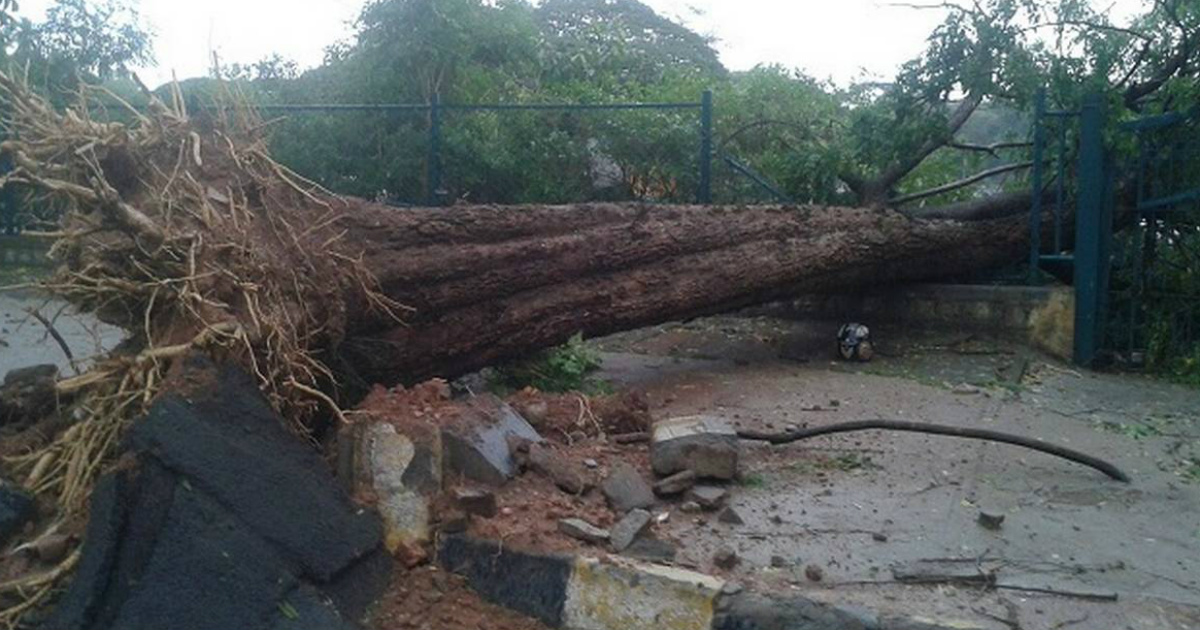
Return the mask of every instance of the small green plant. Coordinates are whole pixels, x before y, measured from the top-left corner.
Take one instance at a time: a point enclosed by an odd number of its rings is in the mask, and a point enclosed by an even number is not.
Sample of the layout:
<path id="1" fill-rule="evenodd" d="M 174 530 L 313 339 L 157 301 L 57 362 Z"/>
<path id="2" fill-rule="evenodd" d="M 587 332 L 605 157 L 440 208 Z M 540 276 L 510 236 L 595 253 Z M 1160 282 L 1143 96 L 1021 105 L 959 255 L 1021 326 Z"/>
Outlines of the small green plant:
<path id="1" fill-rule="evenodd" d="M 743 486 L 749 488 L 764 488 L 767 484 L 766 478 L 762 474 L 752 473 L 753 474 L 748 474 L 740 478 L 739 483 Z"/>
<path id="2" fill-rule="evenodd" d="M 493 369 L 488 376 L 489 386 L 496 391 L 513 391 L 531 387 L 541 391 L 557 393 L 575 391 L 597 394 L 608 393 L 611 389 L 608 384 L 593 378 L 593 374 L 603 365 L 598 352 L 584 342 L 581 334 L 576 334 L 565 344 L 539 353 L 531 357 Z"/>
<path id="3" fill-rule="evenodd" d="M 1098 422 L 1098 428 L 1105 431 L 1122 435 L 1138 440 L 1161 435 L 1162 431 L 1156 426 L 1149 424 L 1132 424 L 1110 421 Z"/>
<path id="4" fill-rule="evenodd" d="M 870 457 L 861 455 L 854 453 L 849 453 L 837 457 L 823 460 L 818 463 L 816 467 L 826 470 L 836 470 L 845 472 L 849 472 L 855 470 L 875 467 Z"/>

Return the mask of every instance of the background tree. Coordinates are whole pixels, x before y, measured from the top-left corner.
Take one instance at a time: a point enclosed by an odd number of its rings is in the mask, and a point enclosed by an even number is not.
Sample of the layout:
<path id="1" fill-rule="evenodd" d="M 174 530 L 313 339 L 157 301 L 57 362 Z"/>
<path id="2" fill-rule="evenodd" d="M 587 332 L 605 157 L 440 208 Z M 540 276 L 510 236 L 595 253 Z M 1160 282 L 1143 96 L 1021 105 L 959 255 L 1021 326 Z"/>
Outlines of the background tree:
<path id="1" fill-rule="evenodd" d="M 9 3 L 9 8 L 0 7 L 0 12 L 7 17 L 0 25 L 0 61 L 28 72 L 28 81 L 60 103 L 79 87 L 80 83 L 97 84 L 105 81 L 127 79 L 130 68 L 153 62 L 152 36 L 131 4 L 122 0 L 55 0 L 41 22 L 35 22 L 9 13 L 16 10 L 16 3 Z"/>

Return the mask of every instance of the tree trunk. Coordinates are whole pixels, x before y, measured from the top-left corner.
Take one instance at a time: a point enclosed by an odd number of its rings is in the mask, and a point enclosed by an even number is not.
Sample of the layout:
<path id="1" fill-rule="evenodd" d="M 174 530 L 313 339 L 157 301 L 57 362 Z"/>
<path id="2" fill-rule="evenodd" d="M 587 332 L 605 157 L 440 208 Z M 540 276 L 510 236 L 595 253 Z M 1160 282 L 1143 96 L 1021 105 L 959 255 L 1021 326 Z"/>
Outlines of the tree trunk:
<path id="1" fill-rule="evenodd" d="M 855 290 L 898 282 L 959 277 L 1021 259 L 1028 249 L 1028 232 L 1025 215 L 976 221 L 915 220 L 889 210 L 841 208 L 725 207 L 653 206 L 606 204 L 512 207 L 471 206 L 440 209 L 395 209 L 358 202 L 340 221 L 349 250 L 358 249 L 386 295 L 416 309 L 402 327 L 360 305 L 352 305 L 340 361 L 365 382 L 411 382 L 434 376 L 450 377 L 564 341 L 577 332 L 593 336 L 737 308 L 806 292 Z"/>

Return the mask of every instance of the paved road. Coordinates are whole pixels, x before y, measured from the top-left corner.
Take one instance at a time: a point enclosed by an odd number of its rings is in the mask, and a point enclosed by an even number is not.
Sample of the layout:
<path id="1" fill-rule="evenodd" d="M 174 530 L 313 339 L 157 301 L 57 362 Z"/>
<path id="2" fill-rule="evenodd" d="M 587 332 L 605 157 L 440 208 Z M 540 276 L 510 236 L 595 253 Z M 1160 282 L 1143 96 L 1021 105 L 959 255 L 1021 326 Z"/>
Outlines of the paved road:
<path id="1" fill-rule="evenodd" d="M 829 362 L 831 327 L 769 320 L 719 318 L 618 336 L 603 341 L 610 378 L 645 388 L 660 407 L 657 416 L 715 413 L 747 427 L 786 427 L 882 417 L 997 429 L 1040 437 L 1112 460 L 1134 477 L 1133 484 L 1117 483 L 1088 468 L 1011 446 L 941 437 L 873 432 L 826 437 L 787 447 L 751 447 L 745 460 L 746 481 L 732 489 L 732 504 L 747 523 L 738 528 L 675 512 L 668 532 L 680 545 L 680 562 L 716 574 L 710 559 L 719 547 L 733 547 L 744 560 L 726 576 L 766 590 L 802 591 L 810 597 L 911 615 L 963 620 L 979 627 L 1055 630 L 1062 628 L 1162 630 L 1200 627 L 1200 470 L 1187 468 L 1200 457 L 1200 393 L 1143 377 L 1080 373 L 1014 346 L 960 334 L 893 333 L 875 363 L 857 368 Z M 1011 589 L 983 592 L 969 588 L 908 586 L 893 582 L 893 568 L 929 559 L 967 560 L 955 565 L 994 570 L 1006 586 L 1118 595 L 1116 604 Z M 1006 514 L 1001 531 L 990 531 L 975 523 L 981 507 Z M 1030 356 L 1031 373 L 1017 386 L 1003 383 Z M 807 564 L 822 567 L 824 579 L 816 584 L 803 575 Z"/>

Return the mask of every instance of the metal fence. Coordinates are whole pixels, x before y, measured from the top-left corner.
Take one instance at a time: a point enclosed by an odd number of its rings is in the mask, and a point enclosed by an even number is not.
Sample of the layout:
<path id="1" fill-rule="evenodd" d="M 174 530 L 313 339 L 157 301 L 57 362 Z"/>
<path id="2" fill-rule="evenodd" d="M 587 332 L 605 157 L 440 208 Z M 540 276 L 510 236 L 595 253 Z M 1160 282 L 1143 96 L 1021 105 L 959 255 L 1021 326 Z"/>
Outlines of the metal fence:
<path id="1" fill-rule="evenodd" d="M 425 202 L 429 205 L 442 205 L 448 201 L 443 185 L 444 172 L 444 135 L 448 114 L 478 112 L 599 112 L 655 110 L 694 111 L 698 113 L 696 164 L 698 179 L 696 203 L 707 204 L 712 202 L 713 144 L 713 93 L 705 90 L 697 102 L 682 102 L 585 104 L 531 103 L 497 104 L 466 104 L 444 103 L 437 94 L 426 104 L 269 104 L 257 106 L 264 113 L 342 113 L 353 112 L 414 113 L 428 116 L 428 153 L 424 162 L 428 184 Z"/>
<path id="2" fill-rule="evenodd" d="M 1072 282 L 1075 288 L 1074 361 L 1086 367 L 1109 361 L 1135 366 L 1167 362 L 1177 353 L 1188 353 L 1200 339 L 1200 282 L 1187 280 L 1200 274 L 1200 108 L 1143 118 L 1110 127 L 1104 100 L 1100 95 L 1088 95 L 1079 110 L 1049 110 L 1044 90 L 1036 100 L 1030 229 L 1030 283 L 1038 283 L 1044 270 Z M 1053 243 L 1044 243 L 1047 203 L 1052 204 Z M 1072 203 L 1074 218 L 1073 232 L 1066 221 Z M 1117 204 L 1123 208 L 1119 223 L 1114 223 Z"/>

